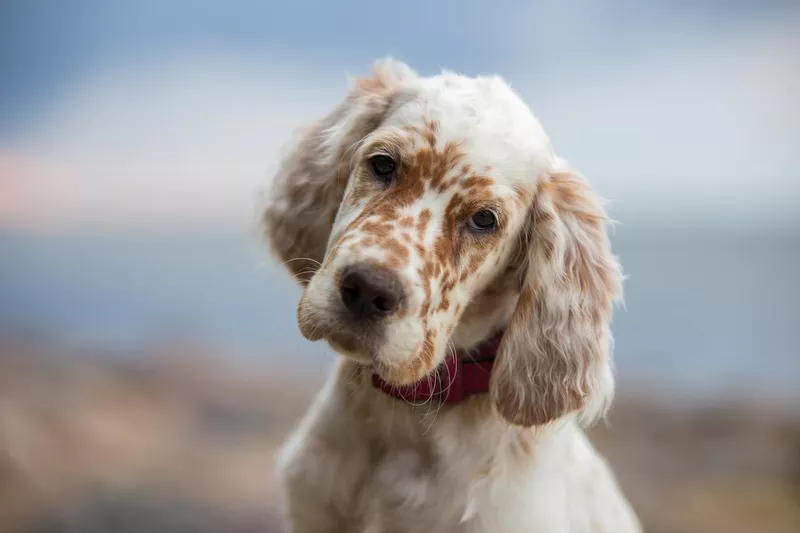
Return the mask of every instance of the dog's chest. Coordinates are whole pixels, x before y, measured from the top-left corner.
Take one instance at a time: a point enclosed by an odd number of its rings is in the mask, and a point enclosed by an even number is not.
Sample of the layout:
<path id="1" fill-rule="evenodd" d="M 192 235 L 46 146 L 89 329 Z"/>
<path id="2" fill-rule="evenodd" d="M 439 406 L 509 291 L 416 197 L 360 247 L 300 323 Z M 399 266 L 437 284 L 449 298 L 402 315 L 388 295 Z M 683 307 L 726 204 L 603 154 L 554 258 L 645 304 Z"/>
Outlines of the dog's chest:
<path id="1" fill-rule="evenodd" d="M 279 465 L 293 521 L 304 524 L 308 521 L 336 525 L 332 530 L 360 533 L 415 533 L 420 532 L 457 533 L 541 531 L 558 532 L 571 531 L 566 523 L 567 491 L 562 468 L 576 461 L 567 453 L 570 432 L 555 431 L 551 434 L 509 427 L 494 418 L 490 406 L 476 399 L 454 408 L 438 412 L 435 420 L 413 418 L 411 410 L 400 410 L 397 405 L 383 406 L 391 416 L 380 417 L 370 408 L 388 398 L 367 396 L 368 389 L 360 388 L 354 396 L 344 395 L 346 402 L 326 390 L 282 449 Z M 302 532 L 322 529 L 315 526 L 295 529 Z"/>
<path id="2" fill-rule="evenodd" d="M 534 461 L 516 461 L 505 465 L 503 457 L 479 457 L 456 449 L 433 458 L 416 450 L 394 451 L 379 458 L 370 470 L 366 471 L 363 487 L 357 497 L 359 501 L 356 506 L 362 514 L 365 533 L 414 533 L 422 531 L 434 531 L 446 533 L 513 532 L 524 530 L 536 530 L 559 531 L 561 525 L 554 522 L 552 510 L 563 508 L 562 494 L 551 485 L 547 491 L 540 487 L 542 475 Z"/>

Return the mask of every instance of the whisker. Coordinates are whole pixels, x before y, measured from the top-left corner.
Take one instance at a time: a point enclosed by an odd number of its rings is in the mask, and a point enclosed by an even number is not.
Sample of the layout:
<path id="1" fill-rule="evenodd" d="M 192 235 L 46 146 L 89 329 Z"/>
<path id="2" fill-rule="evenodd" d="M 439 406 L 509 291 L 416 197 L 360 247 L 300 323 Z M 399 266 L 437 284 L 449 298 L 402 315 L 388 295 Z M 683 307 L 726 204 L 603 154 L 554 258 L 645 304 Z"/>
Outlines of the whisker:
<path id="1" fill-rule="evenodd" d="M 435 423 L 439 413 L 444 407 L 444 400 L 453 385 L 454 377 L 450 374 L 450 370 L 447 364 L 445 364 L 445 370 L 447 374 L 447 386 L 441 393 L 441 400 L 434 415 L 432 422 L 422 435 L 424 435 L 428 433 Z M 448 348 L 452 350 L 454 356 L 457 356 L 457 349 L 449 334 L 446 340 Z"/>
<path id="2" fill-rule="evenodd" d="M 423 433 L 423 435 L 426 435 L 434 425 L 439 413 L 443 406 L 443 399 L 445 396 L 448 389 L 444 389 L 438 396 L 438 401 L 433 412 L 433 417 L 429 425 Z M 423 348 L 432 360 L 433 345 L 426 340 Z M 422 422 L 430 416 L 431 412 L 430 409 L 420 421 Z M 434 395 L 432 393 L 430 398 L 431 402 L 429 406 L 433 407 L 434 401 Z M 445 363 L 445 371 L 448 372 L 448 383 L 450 382 L 449 375 L 449 370 Z M 429 373 L 429 379 L 435 378 L 434 373 Z"/>
<path id="3" fill-rule="evenodd" d="M 312 258 L 306 257 L 296 257 L 287 260 L 282 263 L 284 267 L 285 266 L 289 263 L 295 261 L 301 260 L 308 261 L 315 263 L 317 266 L 321 266 L 321 262 Z"/>
<path id="4" fill-rule="evenodd" d="M 351 383 L 355 385 L 351 394 L 348 396 L 348 400 L 352 399 L 355 395 L 360 389 L 363 383 L 363 379 L 356 379 L 360 372 L 358 367 L 353 367 L 352 371 L 348 377 L 348 383 Z"/>

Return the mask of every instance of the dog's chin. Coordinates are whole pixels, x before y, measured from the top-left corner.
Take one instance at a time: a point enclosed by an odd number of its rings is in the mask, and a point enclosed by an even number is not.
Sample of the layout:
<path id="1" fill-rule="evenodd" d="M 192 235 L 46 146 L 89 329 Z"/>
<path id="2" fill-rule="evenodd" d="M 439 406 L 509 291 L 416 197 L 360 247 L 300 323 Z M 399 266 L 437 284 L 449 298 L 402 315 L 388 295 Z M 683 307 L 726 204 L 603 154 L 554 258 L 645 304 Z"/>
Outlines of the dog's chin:
<path id="1" fill-rule="evenodd" d="M 404 364 L 388 366 L 386 365 L 374 365 L 374 369 L 383 381 L 391 385 L 400 387 L 410 385 L 418 382 L 435 373 L 435 368 L 427 369 L 423 368 L 421 361 L 412 361 Z"/>
<path id="2" fill-rule="evenodd" d="M 387 383 L 397 386 L 408 385 L 419 381 L 434 373 L 438 365 L 434 364 L 426 364 L 418 354 L 407 354 L 402 357 L 394 357 L 388 358 L 386 354 L 379 349 L 370 349 L 360 339 L 343 332 L 339 331 L 325 336 L 327 342 L 332 349 L 341 355 L 357 363 L 369 366 Z M 387 359 L 394 362 L 386 363 Z M 398 363 L 393 361 L 403 361 Z"/>
<path id="3" fill-rule="evenodd" d="M 340 332 L 335 332 L 326 336 L 325 339 L 333 350 L 342 355 L 356 362 L 366 365 L 372 364 L 372 353 L 367 349 L 354 337 Z"/>
<path id="4" fill-rule="evenodd" d="M 441 360 L 435 357 L 431 359 L 423 358 L 417 353 L 410 353 L 400 357 L 396 356 L 389 359 L 380 354 L 373 359 L 373 367 L 376 373 L 387 383 L 396 386 L 403 386 L 413 384 L 425 379 L 436 372 Z"/>

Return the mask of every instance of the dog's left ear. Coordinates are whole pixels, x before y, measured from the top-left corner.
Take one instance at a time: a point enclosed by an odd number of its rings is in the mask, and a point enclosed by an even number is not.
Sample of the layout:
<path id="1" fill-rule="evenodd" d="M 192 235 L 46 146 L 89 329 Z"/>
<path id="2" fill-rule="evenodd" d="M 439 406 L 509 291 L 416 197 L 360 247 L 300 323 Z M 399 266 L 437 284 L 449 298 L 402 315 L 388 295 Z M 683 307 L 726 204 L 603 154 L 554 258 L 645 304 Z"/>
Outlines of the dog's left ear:
<path id="1" fill-rule="evenodd" d="M 610 358 L 611 341 L 610 324 L 614 301 L 621 296 L 622 275 L 619 263 L 612 254 L 606 229 L 607 219 L 600 198 L 595 195 L 583 177 L 566 167 L 551 171 L 540 181 L 530 208 L 529 224 L 523 239 L 527 254 L 523 269 L 521 295 L 509 327 L 504 335 L 491 381 L 491 397 L 498 412 L 510 423 L 528 427 L 545 424 L 577 410 L 585 421 L 605 413 L 612 398 L 614 386 Z"/>

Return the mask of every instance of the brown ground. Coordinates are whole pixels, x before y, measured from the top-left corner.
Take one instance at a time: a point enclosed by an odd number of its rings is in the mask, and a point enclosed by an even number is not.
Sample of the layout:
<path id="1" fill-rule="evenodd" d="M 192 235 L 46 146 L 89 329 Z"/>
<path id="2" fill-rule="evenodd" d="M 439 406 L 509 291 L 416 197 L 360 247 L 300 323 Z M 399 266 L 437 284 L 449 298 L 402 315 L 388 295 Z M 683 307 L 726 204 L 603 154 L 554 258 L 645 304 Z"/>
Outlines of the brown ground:
<path id="1" fill-rule="evenodd" d="M 0 530 L 4 533 L 177 533 L 282 531 L 276 510 L 279 504 L 272 476 L 272 458 L 278 444 L 307 405 L 313 387 L 307 379 L 249 369 L 238 370 L 198 358 L 155 352 L 134 362 L 113 362 L 107 357 L 42 355 L 42 350 L 9 341 L 0 343 Z M 800 422 L 793 417 L 753 406 L 678 410 L 645 401 L 643 394 L 621 398 L 609 419 L 611 427 L 592 430 L 593 439 L 618 472 L 619 479 L 650 533 L 800 533 Z"/>

